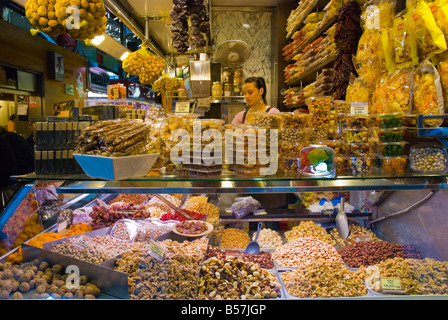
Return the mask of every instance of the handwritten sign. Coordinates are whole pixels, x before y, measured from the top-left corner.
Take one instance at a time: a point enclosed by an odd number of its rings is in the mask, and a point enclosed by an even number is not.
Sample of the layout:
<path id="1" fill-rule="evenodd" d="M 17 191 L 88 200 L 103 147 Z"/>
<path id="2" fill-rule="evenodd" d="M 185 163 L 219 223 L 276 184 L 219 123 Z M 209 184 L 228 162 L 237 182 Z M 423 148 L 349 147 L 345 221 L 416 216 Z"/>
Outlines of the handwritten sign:
<path id="1" fill-rule="evenodd" d="M 403 287 L 402 287 L 400 279 L 394 278 L 382 278 L 380 279 L 381 287 L 381 292 L 386 293 L 403 294 Z"/>
<path id="2" fill-rule="evenodd" d="M 149 249 L 148 253 L 154 257 L 159 260 L 162 260 L 163 258 L 165 249 L 161 246 L 159 245 L 155 242 L 151 240 L 149 244 Z"/>
<path id="3" fill-rule="evenodd" d="M 178 113 L 189 113 L 190 111 L 190 102 L 188 101 L 183 101 L 181 102 L 176 102 L 175 108 L 175 112 Z"/>

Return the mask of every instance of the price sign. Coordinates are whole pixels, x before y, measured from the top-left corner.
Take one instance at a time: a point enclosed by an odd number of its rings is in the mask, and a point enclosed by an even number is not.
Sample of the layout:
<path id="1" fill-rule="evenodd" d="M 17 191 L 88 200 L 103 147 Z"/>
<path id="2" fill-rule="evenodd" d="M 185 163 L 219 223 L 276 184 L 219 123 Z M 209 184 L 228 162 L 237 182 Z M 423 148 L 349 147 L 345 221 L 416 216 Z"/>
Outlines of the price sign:
<path id="1" fill-rule="evenodd" d="M 151 240 L 149 244 L 149 249 L 148 253 L 152 255 L 154 257 L 159 260 L 162 260 L 163 258 L 165 249 L 164 248 L 153 241 Z"/>
<path id="2" fill-rule="evenodd" d="M 403 294 L 403 290 L 400 279 L 394 278 L 382 278 L 380 279 L 381 287 L 381 291 L 384 293 L 388 293 Z"/>
<path id="3" fill-rule="evenodd" d="M 364 236 L 356 236 L 354 240 L 355 240 L 355 242 L 371 241 L 370 236 L 366 236 L 368 235 Z"/>
<path id="4" fill-rule="evenodd" d="M 74 245 L 82 249 L 84 249 L 89 246 L 92 242 L 93 241 L 92 238 L 88 237 L 84 235 L 82 235 L 80 236 L 74 240 L 73 245 Z"/>
<path id="5" fill-rule="evenodd" d="M 188 101 L 184 102 L 184 101 L 180 102 L 176 102 L 175 108 L 175 112 L 178 113 L 189 113 L 190 111 L 190 102 Z"/>
<path id="6" fill-rule="evenodd" d="M 351 106 L 351 115 L 368 115 L 368 103 L 366 102 L 357 102 L 353 103 L 352 101 Z"/>

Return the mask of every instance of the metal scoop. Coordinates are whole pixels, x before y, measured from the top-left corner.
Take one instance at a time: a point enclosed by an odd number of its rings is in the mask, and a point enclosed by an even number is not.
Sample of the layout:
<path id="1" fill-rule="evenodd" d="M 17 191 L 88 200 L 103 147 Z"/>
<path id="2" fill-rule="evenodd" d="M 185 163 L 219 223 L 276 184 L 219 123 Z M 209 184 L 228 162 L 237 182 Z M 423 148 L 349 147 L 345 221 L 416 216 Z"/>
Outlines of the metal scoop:
<path id="1" fill-rule="evenodd" d="M 262 227 L 263 223 L 260 221 L 258 224 L 258 226 L 256 236 L 254 241 L 252 241 L 246 246 L 245 251 L 246 254 L 258 254 L 260 251 L 260 247 L 257 241 L 260 231 Z"/>
<path id="2" fill-rule="evenodd" d="M 339 205 L 338 212 L 335 219 L 338 232 L 341 238 L 344 240 L 348 237 L 349 233 L 349 230 L 347 217 L 344 210 L 344 198 L 341 198 L 341 201 Z"/>

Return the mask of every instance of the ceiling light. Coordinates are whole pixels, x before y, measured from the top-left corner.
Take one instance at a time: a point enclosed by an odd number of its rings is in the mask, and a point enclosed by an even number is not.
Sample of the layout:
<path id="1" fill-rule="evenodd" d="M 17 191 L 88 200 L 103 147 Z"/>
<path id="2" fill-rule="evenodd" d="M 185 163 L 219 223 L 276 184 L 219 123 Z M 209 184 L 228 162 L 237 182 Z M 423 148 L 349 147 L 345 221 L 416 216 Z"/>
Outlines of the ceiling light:
<path id="1" fill-rule="evenodd" d="M 105 40 L 105 36 L 104 35 L 100 35 L 98 36 L 94 36 L 96 37 L 92 39 L 91 42 L 94 45 L 99 45 Z"/>

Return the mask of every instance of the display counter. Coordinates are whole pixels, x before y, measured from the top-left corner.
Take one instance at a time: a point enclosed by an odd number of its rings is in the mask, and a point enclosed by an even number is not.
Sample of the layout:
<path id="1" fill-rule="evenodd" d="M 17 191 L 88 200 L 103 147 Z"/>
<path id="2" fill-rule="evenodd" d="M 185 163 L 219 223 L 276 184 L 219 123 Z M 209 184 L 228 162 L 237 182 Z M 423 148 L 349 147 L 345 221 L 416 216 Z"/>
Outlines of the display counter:
<path id="1" fill-rule="evenodd" d="M 448 258 L 443 232 L 446 218 L 437 212 L 431 212 L 431 208 L 442 208 L 447 205 L 446 174 L 425 175 L 406 171 L 399 175 L 376 174 L 366 177 L 341 177 L 324 179 L 277 176 L 244 177 L 227 174 L 202 178 L 173 175 L 159 175 L 121 181 L 109 181 L 94 179 L 81 174 L 63 176 L 31 174 L 13 177 L 23 186 L 2 214 L 2 231 L 9 219 L 13 220 L 26 196 L 52 184 L 64 200 L 59 201 L 57 212 L 46 219 L 45 228 L 6 253 L 1 257 L 2 265 L 21 255 L 15 264 L 44 261 L 51 265 L 73 266 L 100 290 L 94 295 L 78 294 L 77 298 L 118 299 L 262 299 L 287 300 L 325 298 L 342 299 L 446 299 L 448 292 L 444 292 L 445 262 Z M 167 223 L 160 237 L 137 241 L 113 243 L 114 226 L 123 220 L 123 212 L 113 207 L 114 199 L 121 205 L 129 199 L 144 198 L 146 208 L 156 200 L 155 194 L 161 196 L 184 209 L 188 199 L 205 197 L 207 204 L 219 212 L 219 218 L 213 221 L 214 232 L 198 238 L 182 236 L 172 231 L 172 224 L 162 217 L 160 211 L 148 218 L 134 203 L 124 211 L 142 214 L 140 219 L 130 217 L 131 222 L 152 221 Z M 264 225 L 258 244 L 262 244 L 278 235 L 276 247 L 262 247 L 256 259 L 258 266 L 252 271 L 265 278 L 267 283 L 262 292 L 254 288 L 253 280 L 245 279 L 245 294 L 222 288 L 213 290 L 214 283 L 220 279 L 210 280 L 209 268 L 221 270 L 226 260 L 229 274 L 241 274 L 241 262 L 237 263 L 235 259 L 245 259 L 246 263 L 255 256 L 243 254 L 246 241 L 255 237 L 253 224 L 261 221 Z M 369 209 L 358 207 L 346 214 L 352 237 L 362 229 L 361 234 L 344 243 L 339 236 L 336 221 L 337 211 L 315 213 L 298 200 L 299 196 L 308 192 L 349 195 L 355 204 L 355 196 L 372 195 Z M 282 253 L 296 254 L 297 261 L 311 257 L 300 257 L 304 250 L 324 250 L 327 262 L 312 257 L 312 270 L 329 274 L 338 272 L 350 278 L 350 283 L 340 280 L 341 291 L 309 292 L 293 279 L 309 275 L 287 264 Z M 101 210 L 102 205 L 112 210 L 109 224 L 67 237 L 59 237 L 37 245 L 33 240 L 44 234 L 66 233 L 77 224 L 72 220 L 64 226 L 64 214 L 78 210 Z M 412 290 L 406 278 L 390 283 L 389 291 L 374 279 L 371 272 L 378 272 L 385 281 L 396 276 L 392 271 L 396 268 L 418 268 L 427 276 L 441 277 L 429 285 L 421 283 Z M 405 252 L 405 256 L 389 254 L 389 260 L 378 256 L 365 266 L 349 266 L 352 246 L 376 245 L 380 241 L 386 252 Z M 231 206 L 241 199 L 249 196 L 258 199 L 264 214 L 253 212 L 242 217 L 236 215 Z M 94 250 L 97 239 L 102 239 L 104 254 L 100 260 L 89 260 L 78 251 Z M 74 293 L 63 295 L 46 291 L 37 295 L 35 286 L 21 296 L 36 299 L 52 297 L 74 298 Z M 181 273 L 190 289 L 180 292 L 174 292 L 179 285 L 170 273 L 173 267 Z M 163 281 L 172 292 L 158 292 L 153 288 L 141 289 L 150 278 L 154 282 Z M 179 266 L 178 253 L 190 254 L 195 251 L 196 256 L 188 258 L 193 264 L 184 268 Z M 78 244 L 76 254 L 68 249 L 66 239 Z M 138 259 L 130 253 L 136 250 L 144 252 Z M 135 274 L 136 258 L 139 262 L 139 277 Z M 49 203 L 44 203 L 41 208 L 46 211 Z M 18 298 L 12 292 L 7 298 Z M 435 224 L 425 219 L 438 219 Z M 409 258 L 414 264 L 404 264 Z M 224 239 L 226 231 L 231 239 Z M 39 212 L 41 221 L 46 217 Z M 155 276 L 162 271 L 164 276 Z"/>

